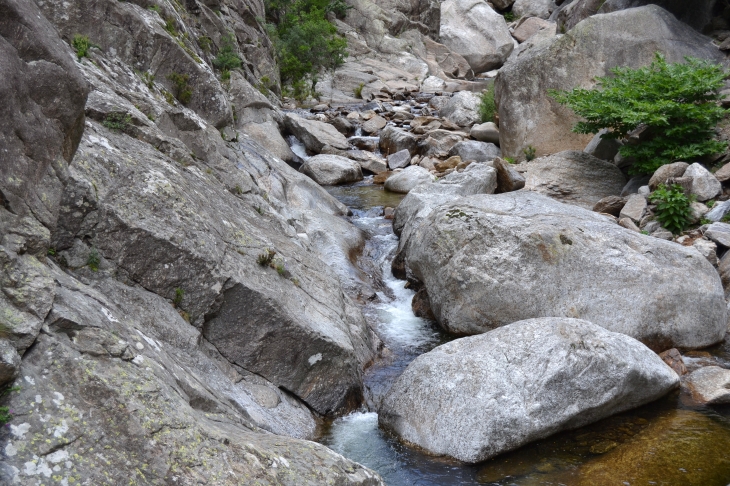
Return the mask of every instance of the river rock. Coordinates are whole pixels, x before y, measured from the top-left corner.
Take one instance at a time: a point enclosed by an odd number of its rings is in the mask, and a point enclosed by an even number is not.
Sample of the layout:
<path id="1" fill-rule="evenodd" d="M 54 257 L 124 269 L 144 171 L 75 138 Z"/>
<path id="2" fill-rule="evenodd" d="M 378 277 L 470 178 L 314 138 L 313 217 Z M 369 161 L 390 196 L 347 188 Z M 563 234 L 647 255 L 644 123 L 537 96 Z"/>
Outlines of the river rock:
<path id="1" fill-rule="evenodd" d="M 549 18 L 554 6 L 553 0 L 516 0 L 513 6 L 512 11 L 516 17 L 528 18 L 545 19 Z M 520 42 L 524 42 L 524 41 L 515 36 Z"/>
<path id="2" fill-rule="evenodd" d="M 397 172 L 386 180 L 384 186 L 386 190 L 393 192 L 406 194 L 418 185 L 432 181 L 433 177 L 429 172 L 429 171 L 419 166 L 409 166 L 401 172 Z"/>
<path id="3" fill-rule="evenodd" d="M 722 189 L 722 184 L 706 169 L 700 163 L 693 163 L 687 168 L 682 177 L 692 177 L 691 189 L 691 193 L 697 196 L 697 200 L 702 201 L 706 201 L 715 197 L 721 193 Z"/>
<path id="4" fill-rule="evenodd" d="M 444 329 L 459 334 L 476 334 L 523 319 L 550 316 L 562 316 L 586 319 L 610 330 L 625 333 L 660 351 L 672 347 L 694 348 L 707 346 L 722 339 L 726 330 L 726 311 L 721 283 L 715 269 L 694 249 L 625 230 L 606 217 L 580 207 L 564 204 L 534 192 L 518 191 L 504 194 L 470 196 L 438 206 L 412 230 L 405 248 L 407 265 L 415 278 L 426 285 L 435 317 Z"/>
<path id="5" fill-rule="evenodd" d="M 730 163 L 728 163 L 724 165 L 714 173 L 715 178 L 719 181 L 721 182 L 725 182 L 729 180 L 730 180 Z"/>
<path id="6" fill-rule="evenodd" d="M 703 238 L 699 238 L 693 242 L 692 246 L 700 252 L 712 265 L 718 265 L 717 250 L 717 245 L 712 241 Z"/>
<path id="7" fill-rule="evenodd" d="M 448 153 L 449 156 L 459 155 L 463 161 L 488 162 L 502 155 L 500 149 L 492 143 L 488 143 L 477 141 L 466 140 L 457 143 L 452 147 Z"/>
<path id="8" fill-rule="evenodd" d="M 478 124 L 473 126 L 470 132 L 470 136 L 478 141 L 496 144 L 499 144 L 499 130 L 496 125 L 492 122 L 485 122 L 487 123 Z"/>
<path id="9" fill-rule="evenodd" d="M 596 158 L 580 151 L 566 151 L 553 155 L 539 158 L 526 163 L 527 170 L 526 177 L 526 189 L 548 195 L 558 200 L 571 203 L 590 209 L 601 199 L 608 196 L 620 194 L 626 181 L 620 170 L 613 164 Z"/>
<path id="10" fill-rule="evenodd" d="M 730 213 L 730 200 L 726 201 L 716 202 L 710 210 L 705 216 L 709 221 L 717 222 L 723 219 L 723 217 Z"/>
<path id="11" fill-rule="evenodd" d="M 447 455 L 469 463 L 479 462 L 566 429 L 576 428 L 655 400 L 678 386 L 679 379 L 676 373 L 648 348 L 629 336 L 607 330 L 584 320 L 565 318 L 546 317 L 516 322 L 481 335 L 462 338 L 440 346 L 416 358 L 396 381 L 384 399 L 379 412 L 379 424 L 392 430 L 405 440 L 438 455 Z"/>
<path id="12" fill-rule="evenodd" d="M 324 147 L 328 145 L 334 148 L 344 150 L 348 149 L 349 145 L 346 138 L 333 126 L 327 123 L 315 120 L 309 120 L 301 117 L 293 113 L 287 113 L 284 119 L 285 125 L 288 131 L 295 135 L 306 147 L 310 151 L 316 154 L 320 153 Z"/>
<path id="13" fill-rule="evenodd" d="M 593 211 L 600 213 L 610 214 L 614 216 L 618 217 L 622 209 L 626 203 L 626 198 L 618 196 L 607 196 L 598 201 L 593 207 Z"/>
<path id="14" fill-rule="evenodd" d="M 388 124 L 382 131 L 381 130 L 379 144 L 380 150 L 385 154 L 394 154 L 402 150 L 408 150 L 413 156 L 416 153 L 417 141 L 416 137 L 410 133 L 404 130 Z"/>
<path id="15" fill-rule="evenodd" d="M 363 131 L 369 134 L 374 133 L 380 130 L 386 126 L 387 122 L 383 117 L 376 115 L 365 122 L 362 126 Z"/>
<path id="16" fill-rule="evenodd" d="M 467 61 L 475 74 L 481 73 L 500 66 L 507 60 L 514 47 L 513 41 L 503 17 L 497 13 L 483 0 L 447 0 L 441 4 L 440 28 L 439 33 L 440 41 L 451 50 L 460 55 Z"/>
<path id="17" fill-rule="evenodd" d="M 445 118 L 449 121 L 461 127 L 470 127 L 481 120 L 478 112 L 478 108 L 480 103 L 480 96 L 476 93 L 469 91 L 459 91 L 452 96 L 444 107 L 439 112 L 440 116 Z"/>
<path id="18" fill-rule="evenodd" d="M 356 162 L 347 158 L 335 155 L 321 154 L 310 158 L 301 166 L 300 171 L 310 177 L 320 185 L 335 185 L 358 181 L 364 179 L 360 165 Z"/>
<path id="19" fill-rule="evenodd" d="M 619 218 L 627 217 L 636 223 L 639 223 L 644 215 L 647 207 L 647 199 L 642 195 L 638 194 L 634 194 L 629 196 L 625 204 L 619 214 Z"/>
<path id="20" fill-rule="evenodd" d="M 608 76 L 612 68 L 622 66 L 636 68 L 650 64 L 657 51 L 665 55 L 669 62 L 682 62 L 687 55 L 722 63 L 722 56 L 708 39 L 676 19 L 672 14 L 654 5 L 588 17 L 563 35 L 542 39 L 531 47 L 510 58 L 501 69 L 495 81 L 495 98 L 499 110 L 500 132 L 500 146 L 504 155 L 520 159 L 525 158 L 522 149 L 529 145 L 536 148 L 538 156 L 569 150 L 583 150 L 592 139 L 592 135 L 578 134 L 571 131 L 578 118 L 569 108 L 556 103 L 548 93 L 548 89 L 569 90 L 577 87 L 590 88 L 594 86 L 596 76 Z M 525 84 L 525 79 L 534 80 Z"/>
<path id="21" fill-rule="evenodd" d="M 687 374 L 687 369 L 685 365 L 682 357 L 679 351 L 674 347 L 659 354 L 659 357 L 679 375 L 680 377 Z"/>
<path id="22" fill-rule="evenodd" d="M 717 243 L 727 248 L 730 248 L 730 224 L 719 222 L 713 222 L 704 232 L 704 236 Z"/>
<path id="23" fill-rule="evenodd" d="M 698 401 L 709 405 L 726 404 L 730 403 L 730 370 L 716 366 L 705 366 L 694 371 L 686 378 L 686 384 L 690 390 L 694 399 Z"/>
<path id="24" fill-rule="evenodd" d="M 648 184 L 650 189 L 653 191 L 661 184 L 666 184 L 669 179 L 681 177 L 683 176 L 689 166 L 686 162 L 676 162 L 664 165 L 658 168 L 651 177 Z"/>
<path id="25" fill-rule="evenodd" d="M 411 158 L 411 154 L 408 149 L 404 149 L 399 151 L 388 156 L 387 160 L 388 166 L 391 170 L 393 169 L 404 168 L 410 165 Z"/>

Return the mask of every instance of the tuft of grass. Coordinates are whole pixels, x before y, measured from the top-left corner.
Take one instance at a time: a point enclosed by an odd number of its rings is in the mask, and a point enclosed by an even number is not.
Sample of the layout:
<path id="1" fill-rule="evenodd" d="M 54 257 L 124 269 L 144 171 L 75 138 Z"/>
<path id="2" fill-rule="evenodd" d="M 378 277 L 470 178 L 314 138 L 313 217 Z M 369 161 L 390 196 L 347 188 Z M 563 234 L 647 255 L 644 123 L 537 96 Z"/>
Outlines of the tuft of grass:
<path id="1" fill-rule="evenodd" d="M 167 17 L 165 21 L 164 29 L 173 36 L 176 37 L 178 36 L 175 19 L 171 17 Z"/>
<path id="2" fill-rule="evenodd" d="M 161 8 L 157 5 L 153 5 L 148 7 L 148 10 L 155 12 L 159 14 L 161 13 Z"/>
<path id="3" fill-rule="evenodd" d="M 257 259 L 257 263 L 261 266 L 270 266 L 276 254 L 276 251 L 266 248 L 264 253 L 258 255 Z"/>
<path id="4" fill-rule="evenodd" d="M 362 92 L 365 85 L 365 83 L 360 83 L 357 87 L 353 89 L 353 93 L 356 98 L 362 98 Z"/>
<path id="5" fill-rule="evenodd" d="M 494 85 L 492 84 L 482 92 L 478 112 L 482 123 L 493 121 L 496 111 L 496 104 L 494 100 Z"/>
<path id="6" fill-rule="evenodd" d="M 92 247 L 88 255 L 86 264 L 92 271 L 97 272 L 99 268 L 100 262 L 100 256 L 97 249 L 94 247 Z"/>
<path id="7" fill-rule="evenodd" d="M 212 39 L 210 37 L 206 36 L 200 36 L 197 40 L 198 44 L 202 51 L 207 53 L 210 52 L 212 43 Z"/>
<path id="8" fill-rule="evenodd" d="M 512 12 L 506 12 L 503 14 L 504 20 L 508 23 L 510 23 L 516 20 L 515 14 Z"/>
<path id="9" fill-rule="evenodd" d="M 183 74 L 174 72 L 166 77 L 173 82 L 174 95 L 177 100 L 184 105 L 188 104 L 192 96 L 192 90 L 188 83 L 190 76 L 187 74 Z"/>
<path id="10" fill-rule="evenodd" d="M 528 145 L 524 150 L 523 148 L 523 152 L 527 161 L 530 161 L 534 159 L 536 155 L 536 150 L 532 145 Z"/>
<path id="11" fill-rule="evenodd" d="M 78 60 L 80 60 L 84 57 L 88 57 L 88 51 L 91 46 L 88 36 L 77 34 L 72 38 L 72 46 L 75 50 L 77 55 Z"/>
<path id="12" fill-rule="evenodd" d="M 177 307 L 178 307 L 182 304 L 184 297 L 184 289 L 180 288 L 175 288 L 175 296 L 173 300 L 173 304 Z"/>
<path id="13" fill-rule="evenodd" d="M 504 160 L 511 164 L 515 164 L 515 159 L 511 157 L 503 157 L 503 161 Z"/>

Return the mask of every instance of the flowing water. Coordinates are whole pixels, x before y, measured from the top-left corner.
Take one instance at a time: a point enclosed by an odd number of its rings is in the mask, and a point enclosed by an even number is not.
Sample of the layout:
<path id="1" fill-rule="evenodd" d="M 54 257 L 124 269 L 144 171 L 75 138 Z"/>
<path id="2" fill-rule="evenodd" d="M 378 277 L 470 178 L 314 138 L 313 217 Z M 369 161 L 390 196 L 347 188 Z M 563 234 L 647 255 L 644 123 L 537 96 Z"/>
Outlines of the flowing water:
<path id="1" fill-rule="evenodd" d="M 605 419 L 589 426 L 550 437 L 480 464 L 467 465 L 446 459 L 430 456 L 402 444 L 394 437 L 378 427 L 376 408 L 392 383 L 415 357 L 450 339 L 434 323 L 415 317 L 411 311 L 412 291 L 404 288 L 404 282 L 393 278 L 389 267 L 398 241 L 391 229 L 391 222 L 381 216 L 383 206 L 396 207 L 402 196 L 386 192 L 367 180 L 353 185 L 328 188 L 329 192 L 353 210 L 352 222 L 370 235 L 362 256 L 374 268 L 379 269 L 382 288 L 374 302 L 364 306 L 364 313 L 391 352 L 367 371 L 365 376 L 366 398 L 363 409 L 336 420 L 326 426 L 319 441 L 347 457 L 379 472 L 389 486 L 472 485 L 476 484 L 507 485 L 608 485 L 725 486 L 730 484 L 730 407 L 703 407 L 689 402 L 686 396 L 677 392 L 649 405 Z M 730 368 L 730 344 L 726 343 L 708 352 L 698 352 L 692 360 L 706 360 Z"/>

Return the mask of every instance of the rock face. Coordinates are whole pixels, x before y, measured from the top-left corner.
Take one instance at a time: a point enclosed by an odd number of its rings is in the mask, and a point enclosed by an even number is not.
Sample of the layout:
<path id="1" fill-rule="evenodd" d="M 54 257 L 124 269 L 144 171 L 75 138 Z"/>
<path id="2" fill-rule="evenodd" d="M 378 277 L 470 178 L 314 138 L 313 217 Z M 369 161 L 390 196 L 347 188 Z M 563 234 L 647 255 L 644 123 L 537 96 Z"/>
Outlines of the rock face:
<path id="1" fill-rule="evenodd" d="M 438 206 L 413 229 L 405 248 L 405 261 L 412 275 L 426 286 L 434 314 L 443 329 L 460 334 L 476 334 L 523 319 L 552 316 L 561 316 L 585 319 L 612 331 L 625 333 L 660 351 L 672 347 L 697 348 L 720 341 L 726 332 L 726 313 L 721 283 L 715 269 L 694 249 L 625 230 L 604 216 L 578 207 L 564 204 L 534 193 L 518 191 L 494 196 L 475 195 Z"/>
<path id="2" fill-rule="evenodd" d="M 481 73 L 500 66 L 507 60 L 514 47 L 512 39 L 503 17 L 497 13 L 483 0 L 447 0 L 441 4 L 441 17 L 439 35 L 442 43 L 450 49 L 464 58 L 469 64 L 474 73 Z"/>
<path id="3" fill-rule="evenodd" d="M 481 335 L 462 338 L 443 345 L 416 358 L 396 381 L 386 396 L 379 412 L 379 423 L 395 432 L 402 438 L 435 454 L 446 455 L 468 462 L 478 462 L 563 430 L 579 427 L 616 413 L 639 406 L 659 398 L 677 386 L 680 378 L 657 355 L 640 343 L 625 335 L 609 331 L 584 320 L 546 317 L 517 322 Z"/>
<path id="4" fill-rule="evenodd" d="M 285 125 L 288 130 L 304 143 L 308 150 L 317 154 L 321 153 L 325 146 L 330 146 L 337 149 L 345 150 L 349 148 L 347 140 L 335 127 L 329 124 L 315 120 L 308 120 L 292 113 L 288 113 L 285 118 Z"/>
<path id="5" fill-rule="evenodd" d="M 601 199 L 608 196 L 619 195 L 626 182 L 622 173 L 615 165 L 578 151 L 565 151 L 551 156 L 538 158 L 527 163 L 526 181 L 525 185 L 526 189 L 544 194 L 561 201 L 581 206 L 590 209 Z"/>
<path id="6" fill-rule="evenodd" d="M 310 158 L 301 166 L 300 171 L 310 177 L 320 185 L 335 185 L 358 181 L 363 179 L 363 176 L 360 164 L 347 158 L 336 155 L 328 155 L 322 154 Z"/>
<path id="7" fill-rule="evenodd" d="M 411 191 L 412 189 L 421 184 L 433 181 L 434 177 L 429 172 L 429 171 L 419 166 L 409 166 L 401 172 L 399 172 L 388 178 L 385 182 L 385 189 L 392 192 L 401 193 L 405 194 Z"/>
<path id="8" fill-rule="evenodd" d="M 594 86 L 596 76 L 607 76 L 612 67 L 625 66 L 636 68 L 650 64 L 656 51 L 663 53 L 669 62 L 681 62 L 686 55 L 721 62 L 722 56 L 709 40 L 678 20 L 670 13 L 654 5 L 644 7 L 620 11 L 586 18 L 565 35 L 544 39 L 510 58 L 497 76 L 495 98 L 498 106 L 500 125 L 500 146 L 504 155 L 520 159 L 524 157 L 522 150 L 530 145 L 536 148 L 538 156 L 568 150 L 582 150 L 591 141 L 591 136 L 572 133 L 571 128 L 578 120 L 571 110 L 556 103 L 548 94 L 547 89 L 568 90 L 578 87 L 590 88 Z"/>

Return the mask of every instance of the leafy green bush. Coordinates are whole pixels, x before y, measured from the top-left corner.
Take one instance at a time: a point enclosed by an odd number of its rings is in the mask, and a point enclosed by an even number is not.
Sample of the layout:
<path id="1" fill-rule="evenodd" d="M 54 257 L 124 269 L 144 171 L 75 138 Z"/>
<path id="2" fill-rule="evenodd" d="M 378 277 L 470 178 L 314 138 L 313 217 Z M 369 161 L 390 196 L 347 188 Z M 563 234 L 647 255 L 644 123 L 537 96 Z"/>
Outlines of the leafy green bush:
<path id="1" fill-rule="evenodd" d="M 727 143 L 713 140 L 714 128 L 727 112 L 716 103 L 723 97 L 717 91 L 724 86 L 724 79 L 727 74 L 722 67 L 703 60 L 686 57 L 684 63 L 667 63 L 663 56 L 657 52 L 654 62 L 649 66 L 637 69 L 617 68 L 612 69 L 613 77 L 597 77 L 600 89 L 591 90 L 579 88 L 566 92 L 551 90 L 550 94 L 560 103 L 568 106 L 585 120 L 576 124 L 572 131 L 579 133 L 595 133 L 606 127 L 610 131 L 601 138 L 622 139 L 642 125 L 648 128 L 648 139 L 636 144 L 624 144 L 619 151 L 624 158 L 634 157 L 635 162 L 629 171 L 633 174 L 651 174 L 660 166 L 679 160 L 688 160 L 721 152 L 726 149 Z"/>
<path id="2" fill-rule="evenodd" d="M 496 106 L 494 98 L 494 85 L 492 84 L 482 92 L 478 111 L 482 123 L 489 122 L 493 122 L 496 110 Z"/>
<path id="3" fill-rule="evenodd" d="M 240 68 L 242 65 L 242 61 L 234 49 L 236 45 L 236 38 L 230 33 L 222 37 L 220 48 L 216 57 L 213 61 L 214 66 L 224 72 Z"/>
<path id="4" fill-rule="evenodd" d="M 79 34 L 75 34 L 72 40 L 72 46 L 76 52 L 78 59 L 80 60 L 84 57 L 88 57 L 88 51 L 91 46 L 88 36 L 84 36 Z"/>
<path id="5" fill-rule="evenodd" d="M 282 84 L 289 86 L 294 97 L 300 100 L 315 94 L 314 88 L 317 82 L 317 74 L 322 70 L 333 70 L 342 65 L 347 54 L 346 50 L 347 44 L 345 39 L 338 35 L 335 26 L 327 20 L 326 15 L 328 11 L 338 12 L 337 0 L 266 0 L 267 25 L 269 36 L 274 42 Z"/>
<path id="6" fill-rule="evenodd" d="M 656 205 L 656 218 L 663 227 L 675 234 L 681 233 L 688 226 L 691 211 L 690 205 L 695 199 L 694 195 L 687 196 L 684 191 L 681 185 L 675 184 L 668 187 L 661 183 L 656 190 L 650 194 L 648 199 Z"/>
<path id="7" fill-rule="evenodd" d="M 174 95 L 176 99 L 185 105 L 189 102 L 192 96 L 192 89 L 188 84 L 189 78 L 189 74 L 182 74 L 174 72 L 166 77 L 173 82 Z"/>
<path id="8" fill-rule="evenodd" d="M 127 113 L 112 112 L 112 113 L 107 114 L 102 123 L 103 125 L 111 130 L 120 131 L 124 131 L 130 127 L 132 120 L 131 115 Z"/>

